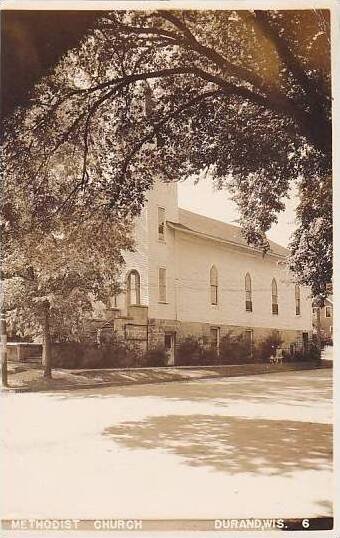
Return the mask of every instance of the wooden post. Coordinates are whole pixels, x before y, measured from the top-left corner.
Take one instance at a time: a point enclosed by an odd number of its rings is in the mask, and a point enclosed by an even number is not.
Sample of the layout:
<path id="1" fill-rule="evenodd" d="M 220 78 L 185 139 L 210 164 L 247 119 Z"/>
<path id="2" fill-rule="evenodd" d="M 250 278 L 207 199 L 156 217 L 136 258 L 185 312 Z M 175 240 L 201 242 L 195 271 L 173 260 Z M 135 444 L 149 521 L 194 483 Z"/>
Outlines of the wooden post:
<path id="1" fill-rule="evenodd" d="M 1 340 L 1 379 L 3 387 L 8 387 L 8 382 L 7 359 L 7 339 L 6 322 L 5 313 L 1 312 L 0 328 Z"/>

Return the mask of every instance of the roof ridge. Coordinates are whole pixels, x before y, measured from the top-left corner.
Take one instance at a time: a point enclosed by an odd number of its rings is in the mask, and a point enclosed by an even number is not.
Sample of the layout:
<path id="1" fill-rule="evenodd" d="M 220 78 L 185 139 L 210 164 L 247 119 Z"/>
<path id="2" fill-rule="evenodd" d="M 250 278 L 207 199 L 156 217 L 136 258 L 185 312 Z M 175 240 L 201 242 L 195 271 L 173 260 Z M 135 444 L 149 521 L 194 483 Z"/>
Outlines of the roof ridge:
<path id="1" fill-rule="evenodd" d="M 183 212 L 189 213 L 196 216 L 210 220 L 212 220 L 220 224 L 225 224 L 225 225 L 233 227 L 237 229 L 241 229 L 242 228 L 238 225 L 233 224 L 225 222 L 215 218 L 206 216 L 196 212 L 188 210 L 184 208 L 179 207 L 179 210 Z"/>
<path id="2" fill-rule="evenodd" d="M 246 243 L 246 239 L 242 235 L 242 230 L 241 226 L 236 225 L 232 224 L 204 215 L 179 207 L 179 223 L 188 227 L 188 224 L 181 222 L 180 213 L 186 214 L 189 218 L 191 214 L 193 217 L 197 217 L 201 219 L 206 219 L 207 221 L 211 221 L 219 225 L 224 226 L 230 230 L 232 229 L 236 232 L 237 231 L 240 235 L 244 242 Z M 275 247 L 282 249 L 289 255 L 289 249 L 278 243 L 268 238 L 269 243 L 271 252 L 275 252 Z M 242 244 L 244 243 L 239 243 Z"/>

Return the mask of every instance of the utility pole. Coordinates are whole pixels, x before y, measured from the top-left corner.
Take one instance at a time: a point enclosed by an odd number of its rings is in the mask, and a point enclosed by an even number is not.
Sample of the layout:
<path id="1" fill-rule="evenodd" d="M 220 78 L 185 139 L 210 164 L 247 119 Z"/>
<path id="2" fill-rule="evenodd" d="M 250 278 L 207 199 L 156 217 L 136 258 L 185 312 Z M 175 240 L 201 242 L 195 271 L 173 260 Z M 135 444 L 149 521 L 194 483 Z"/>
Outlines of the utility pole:
<path id="1" fill-rule="evenodd" d="M 2 309 L 1 314 L 0 326 L 1 344 L 1 381 L 2 387 L 8 387 L 8 383 L 7 360 L 7 341 L 6 320 L 5 313 Z"/>

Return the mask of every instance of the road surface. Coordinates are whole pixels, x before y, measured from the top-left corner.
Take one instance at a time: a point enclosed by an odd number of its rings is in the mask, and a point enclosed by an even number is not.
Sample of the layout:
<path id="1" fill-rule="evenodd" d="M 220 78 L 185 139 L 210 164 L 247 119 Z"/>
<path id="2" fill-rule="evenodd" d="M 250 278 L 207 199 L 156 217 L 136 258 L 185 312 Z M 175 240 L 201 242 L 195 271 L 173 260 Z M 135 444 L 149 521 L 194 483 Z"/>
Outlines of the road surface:
<path id="1" fill-rule="evenodd" d="M 54 393 L 6 394 L 2 396 L 2 491 L 1 518 L 215 518 L 240 517 L 307 517 L 332 515 L 331 430 L 331 370 L 315 370 L 183 383 L 117 387 Z"/>

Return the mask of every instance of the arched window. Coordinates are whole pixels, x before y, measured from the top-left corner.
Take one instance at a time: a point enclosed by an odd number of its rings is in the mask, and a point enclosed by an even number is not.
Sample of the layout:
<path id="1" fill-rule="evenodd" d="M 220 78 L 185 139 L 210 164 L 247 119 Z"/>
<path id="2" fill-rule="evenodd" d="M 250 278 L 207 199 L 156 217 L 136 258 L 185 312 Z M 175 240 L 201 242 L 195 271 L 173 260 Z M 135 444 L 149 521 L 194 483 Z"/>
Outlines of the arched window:
<path id="1" fill-rule="evenodd" d="M 295 285 L 295 299 L 296 311 L 296 315 L 300 315 L 301 313 L 301 306 L 300 293 L 300 289 L 299 285 Z"/>
<path id="2" fill-rule="evenodd" d="M 278 315 L 278 289 L 276 280 L 273 277 L 272 284 L 272 313 Z"/>
<path id="3" fill-rule="evenodd" d="M 140 276 L 137 270 L 131 270 L 128 275 L 127 280 L 127 299 L 128 305 L 140 305 Z"/>
<path id="4" fill-rule="evenodd" d="M 252 312 L 252 295 L 251 282 L 251 278 L 249 273 L 248 272 L 245 276 L 245 299 L 246 311 L 248 312 Z"/>
<path id="5" fill-rule="evenodd" d="M 218 273 L 216 267 L 213 265 L 210 270 L 210 286 L 211 304 L 213 305 L 217 305 L 218 303 Z"/>

